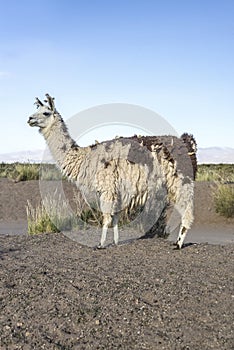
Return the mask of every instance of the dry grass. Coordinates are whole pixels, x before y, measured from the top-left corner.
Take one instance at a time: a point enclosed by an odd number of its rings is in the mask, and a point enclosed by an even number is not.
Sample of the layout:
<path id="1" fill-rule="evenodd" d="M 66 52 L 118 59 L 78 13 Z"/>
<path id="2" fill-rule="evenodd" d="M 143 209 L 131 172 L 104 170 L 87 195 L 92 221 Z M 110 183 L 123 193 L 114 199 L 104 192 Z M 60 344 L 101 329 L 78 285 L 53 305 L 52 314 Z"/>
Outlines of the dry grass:
<path id="1" fill-rule="evenodd" d="M 234 164 L 201 164 L 199 165 L 198 166 L 198 171 L 196 177 L 196 181 L 217 181 L 223 183 L 234 183 Z"/>
<path id="2" fill-rule="evenodd" d="M 214 198 L 215 208 L 217 213 L 225 217 L 234 217 L 234 185 L 233 187 L 234 181 L 234 164 L 204 164 L 198 166 L 198 171 L 196 179 L 198 181 L 211 181 L 215 183 L 213 192 Z"/>
<path id="3" fill-rule="evenodd" d="M 31 180 L 38 180 L 39 178 L 39 171 L 40 165 L 35 163 L 15 163 L 9 164 L 1 163 L 0 168 L 0 177 L 5 177 L 14 180 L 15 182 Z"/>
<path id="4" fill-rule="evenodd" d="M 15 162 L 17 163 L 9 163 L 11 164 L 4 163 L 0 163 L 0 178 L 7 178 L 15 181 L 16 182 L 22 181 L 37 180 L 41 179 L 46 180 L 56 180 L 65 179 L 65 178 L 58 169 L 55 164 L 51 164 L 25 163 L 21 163 Z"/>
<path id="5" fill-rule="evenodd" d="M 218 184 L 214 193 L 214 199 L 216 212 L 223 216 L 228 218 L 233 217 L 234 217 L 234 186 L 232 185 L 222 184 Z"/>
<path id="6" fill-rule="evenodd" d="M 59 194 L 55 191 L 54 195 L 49 195 L 43 199 L 43 203 L 34 208 L 28 200 L 26 211 L 27 213 L 28 231 L 29 234 L 34 234 L 46 232 L 48 233 L 64 231 L 71 230 L 78 225 L 78 218 L 74 215 L 67 202 L 62 198 L 61 194 Z"/>
<path id="7" fill-rule="evenodd" d="M 46 232 L 48 233 L 55 232 L 59 232 L 58 228 L 55 226 L 52 220 L 46 210 L 44 206 L 41 204 L 34 208 L 33 208 L 32 204 L 28 201 L 26 209 L 27 215 L 28 229 L 28 233 L 30 234 L 34 234 Z"/>

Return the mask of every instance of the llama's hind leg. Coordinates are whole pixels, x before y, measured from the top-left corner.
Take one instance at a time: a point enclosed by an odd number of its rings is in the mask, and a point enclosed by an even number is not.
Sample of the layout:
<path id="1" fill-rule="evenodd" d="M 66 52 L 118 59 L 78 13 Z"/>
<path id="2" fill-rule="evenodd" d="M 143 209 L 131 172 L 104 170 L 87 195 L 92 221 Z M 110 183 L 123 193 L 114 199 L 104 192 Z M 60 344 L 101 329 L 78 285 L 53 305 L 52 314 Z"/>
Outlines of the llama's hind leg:
<path id="1" fill-rule="evenodd" d="M 180 249 L 181 249 L 185 238 L 187 232 L 187 228 L 182 225 L 181 225 L 178 237 L 176 243 L 177 248 Z"/>
<path id="2" fill-rule="evenodd" d="M 111 223 L 112 219 L 110 214 L 103 214 L 103 225 L 101 238 L 100 245 L 99 243 L 98 248 L 104 248 L 104 245 L 106 240 L 107 232 L 108 228 Z"/>
<path id="3" fill-rule="evenodd" d="M 181 196 L 181 200 L 178 204 L 177 208 L 179 211 L 181 215 L 181 224 L 179 234 L 177 239 L 176 244 L 179 249 L 181 249 L 188 230 L 191 228 L 194 219 L 193 210 L 193 186 L 187 187 L 188 197 L 185 196 L 186 192 L 183 196 L 185 197 Z"/>
<path id="4" fill-rule="evenodd" d="M 193 221 L 194 217 L 193 216 L 193 206 L 190 202 L 191 206 L 190 204 L 187 209 L 183 214 L 181 220 L 181 224 L 179 234 L 176 242 L 177 248 L 181 249 L 188 230 L 191 228 Z"/>

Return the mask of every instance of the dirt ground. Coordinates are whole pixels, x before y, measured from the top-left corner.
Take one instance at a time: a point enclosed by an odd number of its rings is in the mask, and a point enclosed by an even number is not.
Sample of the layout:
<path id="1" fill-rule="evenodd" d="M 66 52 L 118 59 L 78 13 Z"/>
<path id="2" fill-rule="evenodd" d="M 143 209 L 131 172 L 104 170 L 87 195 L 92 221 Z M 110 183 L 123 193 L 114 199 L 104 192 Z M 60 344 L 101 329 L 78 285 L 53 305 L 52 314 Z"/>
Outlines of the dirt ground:
<path id="1" fill-rule="evenodd" d="M 21 235 L 0 235 L 0 349 L 76 349 L 153 349 L 230 350 L 234 348 L 233 320 L 233 303 L 234 299 L 233 282 L 233 244 L 220 245 L 202 244 L 186 244 L 182 250 L 176 250 L 171 242 L 159 238 L 135 240 L 130 243 L 101 250 L 96 250 L 73 241 L 61 234 L 43 234 L 35 236 Z M 40 195 L 37 181 L 14 183 L 5 179 L 0 179 L 0 223 L 8 225 L 26 219 L 25 206 L 28 198 L 34 206 L 39 201 Z M 215 212 L 212 200 L 212 184 L 199 182 L 196 186 L 195 201 L 195 228 L 214 227 L 220 230 L 220 235 L 226 230 L 233 230 L 234 220 L 221 218 Z M 71 188 L 66 189 L 71 196 Z"/>

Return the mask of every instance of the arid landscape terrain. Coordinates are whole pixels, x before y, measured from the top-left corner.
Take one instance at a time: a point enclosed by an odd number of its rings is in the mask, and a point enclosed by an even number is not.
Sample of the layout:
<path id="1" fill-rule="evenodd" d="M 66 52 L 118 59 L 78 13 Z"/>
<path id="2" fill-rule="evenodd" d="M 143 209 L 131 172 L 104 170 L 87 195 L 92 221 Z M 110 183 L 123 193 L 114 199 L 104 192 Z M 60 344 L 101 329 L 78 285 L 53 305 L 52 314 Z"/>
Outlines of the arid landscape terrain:
<path id="1" fill-rule="evenodd" d="M 182 250 L 176 250 L 172 242 L 174 235 L 170 236 L 169 240 L 157 238 L 136 240 L 126 244 L 101 250 L 96 250 L 71 240 L 61 233 L 52 234 L 26 235 L 27 220 L 25 207 L 28 199 L 35 207 L 40 201 L 39 182 L 35 180 L 15 183 L 8 179 L 0 179 L 0 276 L 0 349 L 176 349 L 221 349 L 230 350 L 234 348 L 233 319 L 233 267 L 234 219 L 221 217 L 215 212 L 212 194 L 213 182 L 197 182 L 195 194 L 195 220 L 192 230 L 186 237 L 185 246 Z M 73 192 L 69 184 L 65 184 L 67 196 L 72 196 Z"/>

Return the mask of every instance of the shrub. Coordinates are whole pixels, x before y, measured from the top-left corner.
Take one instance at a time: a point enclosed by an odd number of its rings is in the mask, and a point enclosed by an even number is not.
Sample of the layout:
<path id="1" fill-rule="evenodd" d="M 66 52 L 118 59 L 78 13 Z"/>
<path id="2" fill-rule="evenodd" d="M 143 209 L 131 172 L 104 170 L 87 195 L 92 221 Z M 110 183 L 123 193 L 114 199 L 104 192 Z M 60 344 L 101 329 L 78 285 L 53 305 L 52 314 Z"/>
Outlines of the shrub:
<path id="1" fill-rule="evenodd" d="M 46 232 L 49 233 L 71 230 L 79 224 L 79 220 L 73 214 L 68 204 L 62 197 L 62 196 L 55 191 L 54 195 L 48 195 L 45 199 L 44 197 L 43 203 L 39 204 L 35 209 L 33 207 L 29 201 L 28 201 L 26 209 L 27 214 L 28 230 L 28 234 L 34 234 Z"/>
<path id="2" fill-rule="evenodd" d="M 53 232 L 59 232 L 58 228 L 55 225 L 51 219 L 44 206 L 41 204 L 34 208 L 33 207 L 29 201 L 28 201 L 26 209 L 27 214 L 28 232 L 30 234 L 34 234 L 46 232 L 50 233 Z"/>
<path id="3" fill-rule="evenodd" d="M 0 178 L 9 178 L 9 175 L 14 171 L 15 163 L 9 164 L 2 162 L 0 165 Z"/>
<path id="4" fill-rule="evenodd" d="M 1 163 L 0 168 L 0 177 L 3 178 L 8 178 L 13 180 L 17 182 L 21 181 L 32 180 L 38 180 L 39 178 L 39 172 L 40 164 L 32 163 L 10 163 L 12 164 Z"/>
<path id="5" fill-rule="evenodd" d="M 217 213 L 228 218 L 230 217 L 234 217 L 234 187 L 233 185 L 229 185 L 219 184 L 215 192 L 214 196 L 215 208 Z"/>
<path id="6" fill-rule="evenodd" d="M 15 171 L 13 172 L 13 176 L 14 180 L 18 182 L 21 181 L 34 180 L 38 180 L 39 178 L 39 164 L 31 163 L 16 163 L 15 166 Z"/>
<path id="7" fill-rule="evenodd" d="M 4 163 L 0 163 L 0 178 L 6 178 L 14 180 L 15 182 L 33 180 L 40 180 L 38 179 L 47 180 L 55 180 L 66 179 L 54 164 L 50 164 L 44 163 L 46 164 L 30 163 L 21 163 L 15 162 L 17 163 L 9 163 L 11 164 Z"/>

